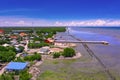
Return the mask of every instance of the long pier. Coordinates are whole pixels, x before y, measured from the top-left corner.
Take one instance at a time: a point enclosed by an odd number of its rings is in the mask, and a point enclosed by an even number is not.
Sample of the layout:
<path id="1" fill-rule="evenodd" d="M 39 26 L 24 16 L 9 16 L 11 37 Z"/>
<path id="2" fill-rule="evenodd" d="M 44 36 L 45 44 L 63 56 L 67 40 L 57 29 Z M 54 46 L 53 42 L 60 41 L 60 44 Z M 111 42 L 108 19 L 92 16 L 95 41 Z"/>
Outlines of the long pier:
<path id="1" fill-rule="evenodd" d="M 95 44 L 102 44 L 107 45 L 110 44 L 106 41 L 72 41 L 68 40 L 70 41 L 66 40 L 56 40 L 53 42 L 62 43 L 82 43 Z"/>

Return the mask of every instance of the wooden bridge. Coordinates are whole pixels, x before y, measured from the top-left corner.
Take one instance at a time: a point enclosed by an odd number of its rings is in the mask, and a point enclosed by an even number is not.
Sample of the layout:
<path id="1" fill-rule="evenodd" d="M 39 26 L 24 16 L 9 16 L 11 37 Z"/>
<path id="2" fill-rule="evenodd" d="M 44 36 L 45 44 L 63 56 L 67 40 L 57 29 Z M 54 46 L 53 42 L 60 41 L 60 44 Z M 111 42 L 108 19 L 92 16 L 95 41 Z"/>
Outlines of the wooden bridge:
<path id="1" fill-rule="evenodd" d="M 82 43 L 95 44 L 102 44 L 107 45 L 110 44 L 106 41 L 72 41 L 68 40 L 70 41 L 66 40 L 56 40 L 53 42 L 62 43 Z"/>

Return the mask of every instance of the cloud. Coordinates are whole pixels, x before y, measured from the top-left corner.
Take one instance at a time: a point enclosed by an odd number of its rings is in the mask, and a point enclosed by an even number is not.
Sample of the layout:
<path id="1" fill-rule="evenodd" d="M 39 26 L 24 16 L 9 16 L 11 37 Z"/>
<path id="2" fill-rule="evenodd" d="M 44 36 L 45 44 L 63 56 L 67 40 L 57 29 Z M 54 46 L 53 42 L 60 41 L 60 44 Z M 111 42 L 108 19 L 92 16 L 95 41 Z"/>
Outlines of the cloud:
<path id="1" fill-rule="evenodd" d="M 102 19 L 88 20 L 81 20 L 67 21 L 57 21 L 42 19 L 31 18 L 27 18 L 19 17 L 11 16 L 3 17 L 4 16 L 0 17 L 0 26 L 120 26 L 120 20 L 110 19 Z"/>
<path id="2" fill-rule="evenodd" d="M 68 21 L 64 22 L 56 21 L 55 25 L 56 25 L 63 26 L 61 25 L 68 26 L 120 26 L 120 20 L 105 20 L 101 19 L 97 19 L 95 20 L 90 20 L 76 21 Z"/>

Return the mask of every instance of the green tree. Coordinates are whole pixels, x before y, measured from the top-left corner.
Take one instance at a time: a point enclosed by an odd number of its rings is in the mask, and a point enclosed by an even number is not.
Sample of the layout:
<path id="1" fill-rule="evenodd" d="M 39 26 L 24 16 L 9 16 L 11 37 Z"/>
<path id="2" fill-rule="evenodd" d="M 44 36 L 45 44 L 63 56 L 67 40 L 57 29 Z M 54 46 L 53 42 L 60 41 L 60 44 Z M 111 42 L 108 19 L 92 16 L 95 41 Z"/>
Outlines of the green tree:
<path id="1" fill-rule="evenodd" d="M 0 76 L 0 80 L 14 80 L 12 75 L 8 74 L 4 74 Z"/>
<path id="2" fill-rule="evenodd" d="M 8 62 L 15 59 L 15 57 L 16 53 L 11 50 L 7 51 L 1 51 L 0 54 L 0 58 L 1 62 Z"/>
<path id="3" fill-rule="evenodd" d="M 20 80 L 30 80 L 31 76 L 32 77 L 28 72 L 27 70 L 24 70 L 20 72 Z"/>
<path id="4" fill-rule="evenodd" d="M 71 48 L 65 48 L 63 54 L 64 57 L 73 57 L 75 54 L 75 50 Z"/>
<path id="5" fill-rule="evenodd" d="M 21 50 L 22 53 L 24 51 L 24 47 L 22 46 L 17 47 Z"/>
<path id="6" fill-rule="evenodd" d="M 60 52 L 56 52 L 53 54 L 53 58 L 59 58 L 60 56 Z"/>

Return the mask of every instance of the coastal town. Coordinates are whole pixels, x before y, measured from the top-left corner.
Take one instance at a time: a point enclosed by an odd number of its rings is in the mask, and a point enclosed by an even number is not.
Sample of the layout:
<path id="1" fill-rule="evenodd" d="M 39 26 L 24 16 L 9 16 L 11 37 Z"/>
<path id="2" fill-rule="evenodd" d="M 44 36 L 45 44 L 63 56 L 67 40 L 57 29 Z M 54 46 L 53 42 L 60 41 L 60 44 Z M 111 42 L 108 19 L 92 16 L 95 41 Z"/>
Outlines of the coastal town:
<path id="1" fill-rule="evenodd" d="M 56 40 L 65 39 L 61 37 L 66 37 L 66 39 L 67 41 L 68 37 L 62 35 L 66 33 L 62 33 L 65 32 L 65 28 L 61 27 L 63 28 L 41 28 L 38 30 L 28 29 L 30 30 L 18 29 L 9 31 L 2 29 L 0 29 L 0 80 L 3 80 L 3 78 L 6 80 L 36 80 L 41 71 L 36 67 L 39 66 L 43 63 L 44 63 L 44 60 L 63 59 L 76 59 L 81 57 L 81 55 L 80 53 L 75 51 L 74 48 L 77 45 L 73 43 L 64 43 L 56 42 Z"/>

